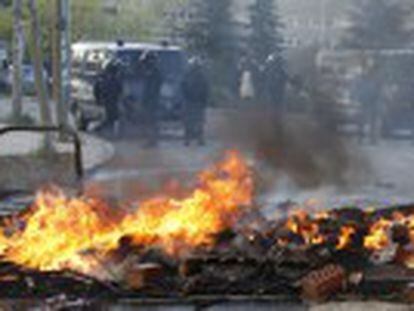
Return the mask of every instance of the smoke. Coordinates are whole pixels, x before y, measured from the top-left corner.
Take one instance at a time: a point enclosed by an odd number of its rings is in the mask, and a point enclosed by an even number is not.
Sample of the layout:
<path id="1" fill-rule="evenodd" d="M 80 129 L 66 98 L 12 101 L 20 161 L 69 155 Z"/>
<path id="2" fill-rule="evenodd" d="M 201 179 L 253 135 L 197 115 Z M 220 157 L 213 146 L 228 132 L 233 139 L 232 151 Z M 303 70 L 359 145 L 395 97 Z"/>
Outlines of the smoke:
<path id="1" fill-rule="evenodd" d="M 257 162 L 258 177 L 260 181 L 261 187 L 264 191 L 276 186 L 283 180 L 302 190 L 314 189 L 326 186 L 330 186 L 342 189 L 346 188 L 351 184 L 357 182 L 354 172 L 359 170 L 359 176 L 367 174 L 369 170 L 353 152 L 351 147 L 335 133 L 326 129 L 316 122 L 308 117 L 302 116 L 287 116 L 283 118 L 269 110 L 259 109 L 244 109 L 240 111 L 230 111 L 217 127 L 220 136 L 224 144 L 238 148 L 251 154 Z"/>

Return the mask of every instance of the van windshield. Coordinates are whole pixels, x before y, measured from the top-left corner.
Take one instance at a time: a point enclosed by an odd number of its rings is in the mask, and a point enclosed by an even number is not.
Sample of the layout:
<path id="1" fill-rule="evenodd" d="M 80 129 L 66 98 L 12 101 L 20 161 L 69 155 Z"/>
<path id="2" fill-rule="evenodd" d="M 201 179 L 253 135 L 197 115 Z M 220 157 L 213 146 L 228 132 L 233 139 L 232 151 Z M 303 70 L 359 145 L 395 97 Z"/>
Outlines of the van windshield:
<path id="1" fill-rule="evenodd" d="M 165 78 L 172 78 L 182 76 L 184 71 L 185 63 L 185 54 L 181 51 L 158 51 L 157 53 L 159 58 L 160 68 Z M 139 60 L 142 55 L 144 51 L 142 50 L 122 50 L 117 52 L 117 56 L 122 62 L 125 66 L 127 70 L 127 75 L 136 75 L 139 67 Z"/>
<path id="2" fill-rule="evenodd" d="M 183 74 L 185 63 L 185 57 L 184 53 L 176 51 L 161 51 L 159 54 L 160 62 L 160 66 L 162 71 L 167 78 L 169 77 L 173 78 L 176 76 L 180 76 Z"/>

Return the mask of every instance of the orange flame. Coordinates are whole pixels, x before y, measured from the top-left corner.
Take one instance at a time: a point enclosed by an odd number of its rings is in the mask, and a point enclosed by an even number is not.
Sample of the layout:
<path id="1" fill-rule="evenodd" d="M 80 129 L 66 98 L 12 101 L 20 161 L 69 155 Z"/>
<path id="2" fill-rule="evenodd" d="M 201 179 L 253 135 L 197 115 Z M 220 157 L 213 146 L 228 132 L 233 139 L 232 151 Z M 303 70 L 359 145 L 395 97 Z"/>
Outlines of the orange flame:
<path id="1" fill-rule="evenodd" d="M 391 229 L 393 222 L 389 220 L 382 218 L 372 225 L 369 231 L 369 234 L 365 237 L 364 241 L 364 245 L 366 249 L 374 251 L 381 250 L 389 246 L 391 242 L 390 240 L 389 231 Z"/>
<path id="2" fill-rule="evenodd" d="M 140 244 L 155 243 L 161 244 L 167 251 L 174 252 L 176 241 L 194 246 L 213 242 L 212 235 L 219 232 L 223 229 L 233 226 L 238 219 L 242 211 L 241 207 L 251 205 L 253 190 L 253 184 L 250 172 L 246 164 L 236 152 L 228 155 L 227 160 L 212 169 L 202 172 L 199 177 L 199 185 L 192 195 L 182 200 L 166 199 L 157 199 L 144 202 L 139 208 L 136 213 L 125 218 L 121 226 L 123 232 L 133 237 L 135 242 Z"/>
<path id="3" fill-rule="evenodd" d="M 370 227 L 369 234 L 365 238 L 364 245 L 367 249 L 375 251 L 379 251 L 384 249 L 390 246 L 392 242 L 391 237 L 391 230 L 394 225 L 402 225 L 408 229 L 409 237 L 411 241 L 411 244 L 414 244 L 414 215 L 410 214 L 406 215 L 396 212 L 391 217 L 387 218 L 381 218 Z"/>
<path id="4" fill-rule="evenodd" d="M 223 161 L 200 173 L 196 187 L 186 196 L 180 195 L 180 200 L 172 195 L 159 196 L 136 204 L 136 209 L 131 212 L 112 208 L 100 200 L 86 197 L 69 197 L 59 190 L 39 193 L 30 211 L 15 221 L 11 221 L 0 229 L 0 254 L 5 259 L 23 266 L 44 271 L 69 269 L 89 274 L 102 270 L 107 255 L 118 248 L 122 237 L 129 237 L 128 241 L 138 246 L 159 247 L 171 255 L 180 255 L 199 246 L 211 246 L 215 241 L 214 236 L 224 230 L 233 227 L 241 218 L 247 207 L 251 206 L 254 190 L 251 170 L 238 152 L 227 152 Z M 284 228 L 298 237 L 302 245 L 319 245 L 331 240 L 328 232 L 323 225 L 331 219 L 336 220 L 335 215 L 328 211 L 310 213 L 299 209 L 291 213 L 284 224 Z M 380 251 L 392 245 L 391 234 L 394 224 L 403 224 L 409 231 L 412 246 L 414 244 L 414 215 L 395 214 L 387 218 L 382 218 L 371 225 L 364 239 L 364 247 L 370 251 Z M 347 248 L 356 232 L 355 224 L 349 223 L 341 227 L 336 248 L 342 250 Z M 408 250 L 404 261 L 407 266 L 414 266 L 414 250 Z M 279 239 L 279 245 L 284 246 L 289 244 L 289 237 Z"/>
<path id="5" fill-rule="evenodd" d="M 356 231 L 356 230 L 354 227 L 350 226 L 343 226 L 341 229 L 339 239 L 338 237 L 338 242 L 336 246 L 336 247 L 338 250 L 342 250 L 344 249 L 350 244 L 352 236 L 355 235 Z"/>
<path id="6" fill-rule="evenodd" d="M 304 241 L 306 245 L 316 245 L 321 244 L 325 242 L 324 236 L 320 233 L 320 229 L 317 221 L 311 218 L 307 212 L 303 210 L 294 211 L 288 219 L 285 225 L 286 229 L 297 235 L 301 236 Z M 319 213 L 317 216 L 319 217 Z"/>
<path id="7" fill-rule="evenodd" d="M 170 253 L 180 251 L 180 247 L 193 247 L 214 242 L 211 236 L 235 224 L 243 211 L 243 207 L 250 205 L 253 193 L 253 186 L 250 169 L 238 152 L 229 152 L 222 162 L 201 173 L 198 180 L 198 185 L 188 197 L 178 200 L 168 197 L 152 199 L 139 204 L 136 212 L 124 215 L 109 208 L 99 200 L 84 198 L 69 198 L 61 193 L 40 193 L 35 202 L 33 211 L 26 217 L 25 228 L 7 237 L 5 228 L 0 240 L 5 245 L 3 255 L 6 259 L 28 267 L 43 270 L 57 270 L 68 268 L 83 272 L 93 269 L 94 260 L 86 260 L 86 253 L 104 254 L 117 248 L 120 239 L 125 236 L 130 236 L 134 242 L 140 245 L 156 245 L 163 248 Z"/>

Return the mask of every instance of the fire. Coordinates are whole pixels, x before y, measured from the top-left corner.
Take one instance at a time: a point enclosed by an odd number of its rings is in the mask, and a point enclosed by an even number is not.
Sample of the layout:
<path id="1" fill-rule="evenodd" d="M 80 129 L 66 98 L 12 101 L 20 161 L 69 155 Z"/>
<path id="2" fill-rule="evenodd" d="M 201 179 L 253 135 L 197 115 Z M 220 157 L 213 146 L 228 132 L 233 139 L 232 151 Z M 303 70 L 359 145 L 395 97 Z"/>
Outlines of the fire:
<path id="1" fill-rule="evenodd" d="M 391 242 L 389 233 L 391 229 L 393 222 L 389 220 L 382 218 L 371 226 L 369 234 L 365 237 L 364 242 L 364 246 L 369 250 L 380 250 L 385 248 L 389 246 Z"/>
<path id="2" fill-rule="evenodd" d="M 34 211 L 23 220 L 25 224 L 22 231 L 17 230 L 12 236 L 5 239 L 7 247 L 4 256 L 8 259 L 18 264 L 42 270 L 57 270 L 69 267 L 72 261 L 79 253 L 106 242 L 106 247 L 114 247 L 118 241 L 107 239 L 115 228 L 115 222 L 111 219 L 116 215 L 104 203 L 97 200 L 82 198 L 69 198 L 59 191 L 39 193 L 34 204 Z"/>
<path id="3" fill-rule="evenodd" d="M 199 177 L 199 185 L 191 195 L 183 200 L 167 199 L 158 199 L 145 202 L 140 206 L 136 213 L 127 217 L 121 225 L 123 232 L 133 237 L 137 244 L 155 243 L 161 244 L 168 252 L 173 252 L 177 242 L 194 246 L 212 243 L 212 236 L 225 228 L 233 226 L 239 218 L 242 207 L 252 204 L 253 186 L 251 174 L 246 164 L 237 153 L 231 153 L 224 162 L 209 170 L 202 172 Z"/>
<path id="4" fill-rule="evenodd" d="M 364 245 L 367 249 L 372 250 L 381 250 L 389 246 L 392 242 L 391 231 L 394 225 L 401 225 L 408 229 L 409 234 L 409 238 L 414 245 L 414 215 L 405 215 L 401 213 L 394 213 L 391 217 L 387 218 L 382 218 L 375 222 L 370 228 L 369 233 L 365 238 Z"/>
<path id="5" fill-rule="evenodd" d="M 287 230 L 288 230 L 296 235 L 300 236 L 303 240 L 305 244 L 310 245 L 316 245 L 324 243 L 325 239 L 320 232 L 318 221 L 312 218 L 306 211 L 302 210 L 294 211 L 288 219 L 285 225 Z M 319 213 L 317 216 L 319 217 Z"/>
<path id="6" fill-rule="evenodd" d="M 152 245 L 160 247 L 170 253 L 179 252 L 181 247 L 188 248 L 213 243 L 213 235 L 235 224 L 244 209 L 252 203 L 253 185 L 250 169 L 239 153 L 229 151 L 223 161 L 202 172 L 198 179 L 198 185 L 186 198 L 178 200 L 172 197 L 159 197 L 137 204 L 137 210 L 131 214 L 113 210 L 100 200 L 88 198 L 71 198 L 58 191 L 38 193 L 32 212 L 23 219 L 24 227 L 8 235 L 5 227 L 1 236 L 3 255 L 6 259 L 24 266 L 41 270 L 49 270 L 72 269 L 83 272 L 91 270 L 98 260 L 95 256 L 102 256 L 117 248 L 121 238 L 128 236 L 138 245 Z M 93 260 L 86 259 L 95 253 Z"/>
<path id="7" fill-rule="evenodd" d="M 350 244 L 352 236 L 356 234 L 356 230 L 354 227 L 350 226 L 343 226 L 341 229 L 340 233 L 336 247 L 338 250 L 342 250 L 344 249 Z"/>
<path id="8" fill-rule="evenodd" d="M 25 215 L 7 222 L 0 230 L 0 254 L 4 259 L 25 267 L 44 271 L 68 269 L 91 275 L 95 275 L 101 271 L 111 273 L 107 267 L 116 250 L 120 249 L 121 242 L 126 240 L 138 249 L 149 247 L 159 248 L 171 256 L 180 256 L 199 247 L 208 247 L 213 246 L 218 233 L 246 222 L 246 218 L 242 218 L 252 205 L 254 190 L 252 173 L 246 162 L 238 152 L 227 152 L 223 160 L 200 173 L 195 187 L 185 195 L 180 191 L 179 197 L 170 194 L 160 195 L 148 200 L 137 202 L 132 210 L 112 207 L 101 200 L 85 196 L 71 197 L 58 190 L 40 192 L 31 208 Z M 395 225 L 403 226 L 403 231 L 394 234 L 414 246 L 414 216 L 398 213 L 379 219 L 372 213 L 368 212 L 362 215 L 369 225 L 363 230 L 359 230 L 359 225 L 345 217 L 341 218 L 335 211 L 321 211 L 297 209 L 284 221 L 277 221 L 277 228 L 283 228 L 278 243 L 281 247 L 288 246 L 292 241 L 295 247 L 319 245 L 335 246 L 337 250 L 345 250 L 350 247 L 353 236 L 363 234 L 364 248 L 371 252 L 381 251 L 393 245 L 393 230 Z M 414 251 L 407 248 L 404 263 L 409 266 L 414 266 Z"/>

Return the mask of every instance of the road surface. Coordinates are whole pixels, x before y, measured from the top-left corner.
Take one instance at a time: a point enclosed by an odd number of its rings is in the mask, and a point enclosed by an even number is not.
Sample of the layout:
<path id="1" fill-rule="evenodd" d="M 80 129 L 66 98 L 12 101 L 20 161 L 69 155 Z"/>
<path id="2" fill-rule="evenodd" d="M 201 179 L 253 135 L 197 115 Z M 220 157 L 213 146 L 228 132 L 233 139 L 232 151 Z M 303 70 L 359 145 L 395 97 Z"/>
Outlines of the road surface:
<path id="1" fill-rule="evenodd" d="M 320 133 L 309 131 L 303 124 L 303 120 L 288 120 L 289 126 L 294 135 L 283 133 L 285 139 L 282 144 L 277 139 L 279 133 L 266 123 L 266 115 L 254 115 L 251 111 L 243 114 L 237 113 L 230 109 L 217 109 L 209 112 L 207 129 L 208 143 L 206 147 L 184 147 L 181 140 L 163 141 L 158 148 L 150 149 L 143 148 L 143 144 L 133 138 L 112 141 L 116 152 L 115 156 L 110 162 L 91 173 L 86 183 L 87 188 L 118 198 L 123 198 L 159 190 L 160 186 L 171 180 L 190 182 L 197 171 L 217 160 L 226 149 L 239 148 L 248 156 L 255 158 L 257 144 L 252 142 L 262 141 L 280 151 L 294 149 L 294 153 L 282 154 L 275 154 L 271 167 L 260 164 L 260 160 L 255 162 L 263 173 L 271 173 L 272 186 L 264 196 L 264 200 L 275 202 L 290 200 L 304 201 L 317 198 L 326 206 L 347 204 L 351 200 L 368 204 L 370 200 L 386 205 L 398 202 L 414 201 L 414 147 L 410 140 L 392 141 L 382 141 L 376 146 L 357 144 L 355 140 L 345 139 L 341 151 L 327 152 L 333 146 L 332 142 L 327 144 L 321 143 Z M 325 156 L 314 158 L 319 167 L 325 163 L 329 163 L 328 170 L 338 169 L 340 157 L 346 151 L 347 167 L 339 172 L 346 181 L 340 185 L 332 182 L 332 178 L 324 180 L 326 173 L 314 168 L 306 178 L 314 179 L 319 177 L 319 181 L 316 185 L 297 186 L 290 175 L 292 168 L 287 172 L 277 167 L 286 156 L 296 167 L 296 175 L 309 168 L 301 162 L 320 153 Z M 38 115 L 38 108 L 31 98 L 25 98 L 24 112 L 33 117 Z M 11 111 L 9 98 L 0 98 L 0 118 L 5 119 Z"/>
<path id="2" fill-rule="evenodd" d="M 241 151 L 249 157 L 259 170 L 271 172 L 272 185 L 267 188 L 261 199 L 272 206 L 287 199 L 302 202 L 310 200 L 318 202 L 322 208 L 327 207 L 345 205 L 352 203 L 364 206 L 377 205 L 387 205 L 414 201 L 414 179 L 412 175 L 414 164 L 414 148 L 410 141 L 383 141 L 376 146 L 362 145 L 351 139 L 346 138 L 345 143 L 348 160 L 347 169 L 341 171 L 345 180 L 339 185 L 328 181 L 306 187 L 296 185 L 287 172 L 277 168 L 277 161 L 271 168 L 267 165 L 261 165 L 260 160 L 253 156 L 257 154 L 248 149 L 249 144 L 241 144 Z M 92 173 L 86 184 L 88 188 L 116 198 L 132 198 L 147 194 L 157 193 L 163 185 L 168 185 L 173 181 L 190 184 L 198 171 L 212 163 L 222 155 L 226 149 L 234 148 L 234 141 L 227 135 L 218 130 L 219 124 L 232 122 L 225 113 L 217 112 L 209 113 L 208 136 L 208 144 L 204 147 L 193 146 L 186 148 L 180 140 L 166 141 L 161 142 L 157 148 L 147 149 L 137 140 L 131 139 L 113 141 L 116 152 L 115 157 L 108 163 Z M 335 154 L 333 158 L 329 158 L 327 157 L 316 160 L 336 163 Z M 319 171 L 315 170 L 311 173 L 318 175 Z M 318 149 L 311 152 L 317 153 Z"/>

